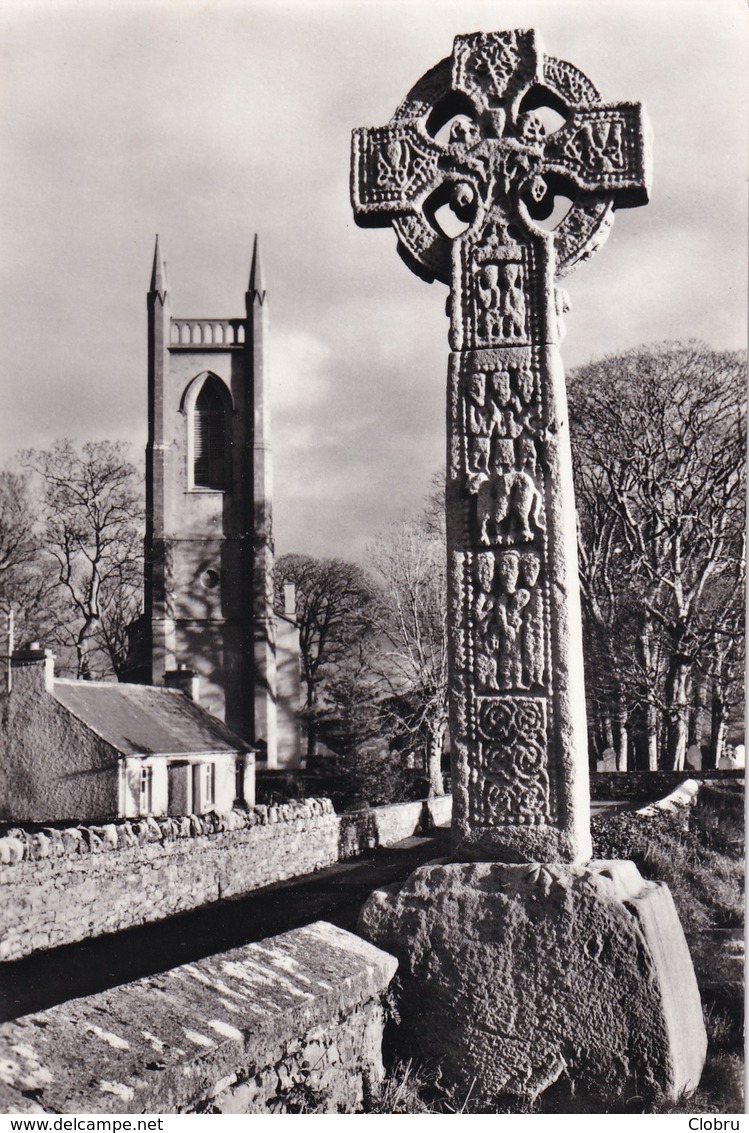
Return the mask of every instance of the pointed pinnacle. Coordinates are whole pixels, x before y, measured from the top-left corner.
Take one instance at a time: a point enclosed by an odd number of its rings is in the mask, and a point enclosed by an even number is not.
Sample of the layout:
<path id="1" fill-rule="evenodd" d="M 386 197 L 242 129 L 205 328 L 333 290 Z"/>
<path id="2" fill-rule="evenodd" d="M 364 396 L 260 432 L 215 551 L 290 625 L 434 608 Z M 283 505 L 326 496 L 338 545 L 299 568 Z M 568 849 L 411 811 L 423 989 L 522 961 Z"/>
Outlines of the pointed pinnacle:
<path id="1" fill-rule="evenodd" d="M 258 235 L 255 234 L 248 292 L 252 296 L 253 300 L 258 299 L 261 305 L 265 301 L 266 289 L 262 260 L 260 252 Z"/>
<path id="2" fill-rule="evenodd" d="M 161 255 L 159 245 L 159 239 L 157 234 L 156 239 L 153 264 L 152 273 L 150 284 L 150 291 L 155 292 L 164 293 L 167 287 L 165 267 Z"/>

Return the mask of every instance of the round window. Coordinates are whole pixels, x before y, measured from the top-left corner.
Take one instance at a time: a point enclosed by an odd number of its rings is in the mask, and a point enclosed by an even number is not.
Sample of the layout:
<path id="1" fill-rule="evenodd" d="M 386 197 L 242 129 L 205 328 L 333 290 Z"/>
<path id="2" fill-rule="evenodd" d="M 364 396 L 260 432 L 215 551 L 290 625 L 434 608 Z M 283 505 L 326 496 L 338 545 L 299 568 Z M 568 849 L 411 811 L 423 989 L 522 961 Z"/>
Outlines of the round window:
<path id="1" fill-rule="evenodd" d="M 211 590 L 216 588 L 218 586 L 220 579 L 219 573 L 212 569 L 207 569 L 201 576 L 200 580 L 204 588 Z"/>

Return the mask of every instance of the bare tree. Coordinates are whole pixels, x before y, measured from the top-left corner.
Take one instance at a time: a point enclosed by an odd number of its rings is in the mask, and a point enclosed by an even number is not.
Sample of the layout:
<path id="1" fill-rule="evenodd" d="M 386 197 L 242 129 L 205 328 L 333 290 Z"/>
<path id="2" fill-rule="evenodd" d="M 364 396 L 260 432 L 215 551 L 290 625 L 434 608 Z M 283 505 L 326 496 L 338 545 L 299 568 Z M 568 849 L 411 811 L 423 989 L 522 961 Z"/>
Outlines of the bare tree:
<path id="1" fill-rule="evenodd" d="M 321 690 L 345 663 L 358 657 L 370 625 L 368 613 L 372 598 L 371 584 L 362 568 L 356 564 L 338 559 L 317 559 L 308 555 L 288 554 L 276 560 L 274 571 L 277 610 L 283 611 L 283 588 L 285 583 L 293 583 L 296 591 L 296 616 L 300 634 L 300 646 L 305 694 L 304 716 L 307 724 L 308 758 L 314 758 L 316 751 L 316 717 L 321 708 Z"/>
<path id="2" fill-rule="evenodd" d="M 444 537 L 430 522 L 431 508 L 421 517 L 392 525 L 381 534 L 370 551 L 370 560 L 379 585 L 378 598 L 373 611 L 373 622 L 376 632 L 372 663 L 379 680 L 382 706 L 392 705 L 389 722 L 393 735 L 405 732 L 423 742 L 425 771 L 431 795 L 444 794 L 441 765 L 448 720 L 447 682 L 446 561 Z"/>
<path id="3" fill-rule="evenodd" d="M 657 766 L 658 749 L 665 747 L 667 766 L 683 768 L 687 742 L 693 679 L 700 667 L 710 667 L 726 634 L 732 641 L 743 616 L 743 499 L 745 435 L 744 360 L 740 354 L 713 351 L 699 342 L 671 343 L 631 351 L 590 364 L 570 375 L 569 390 L 578 505 L 582 597 L 587 626 L 586 645 L 594 638 L 599 646 L 596 668 L 607 673 L 612 708 L 619 722 L 620 759 L 625 753 L 624 729 L 644 734 L 649 767 Z"/>
<path id="4" fill-rule="evenodd" d="M 55 579 L 41 553 L 37 514 L 28 475 L 4 468 L 0 473 L 0 609 L 4 624 L 2 634 L 7 652 L 10 644 L 12 622 L 16 642 L 42 636 L 55 605 L 54 585 Z"/>
<path id="5" fill-rule="evenodd" d="M 54 629 L 58 644 L 74 649 L 76 677 L 89 678 L 96 674 L 117 671 L 122 659 L 124 622 L 137 615 L 142 577 L 142 539 L 143 507 L 137 474 L 124 445 L 107 441 L 86 443 L 79 452 L 70 441 L 57 441 L 50 450 L 24 452 L 22 459 L 38 480 L 41 521 L 40 537 L 44 552 L 55 565 L 58 585 L 65 597 L 67 610 Z"/>

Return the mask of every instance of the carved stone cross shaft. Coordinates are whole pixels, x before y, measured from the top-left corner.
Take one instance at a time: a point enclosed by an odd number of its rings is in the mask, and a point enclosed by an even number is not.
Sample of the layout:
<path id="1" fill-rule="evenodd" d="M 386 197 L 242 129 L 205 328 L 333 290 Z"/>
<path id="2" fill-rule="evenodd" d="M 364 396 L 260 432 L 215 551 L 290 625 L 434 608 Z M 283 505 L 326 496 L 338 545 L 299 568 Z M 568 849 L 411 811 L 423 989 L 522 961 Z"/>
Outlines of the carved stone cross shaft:
<path id="1" fill-rule="evenodd" d="M 544 55 L 533 30 L 457 36 L 452 55 L 419 80 L 386 127 L 353 132 L 352 196 L 356 220 L 362 226 L 394 225 L 403 259 L 422 278 L 450 283 L 447 509 L 450 657 L 450 718 L 453 753 L 454 851 L 461 858 L 575 862 L 590 857 L 588 770 L 574 507 L 565 390 L 559 350 L 561 298 L 554 281 L 604 242 L 615 208 L 646 204 L 649 181 L 648 129 L 643 109 L 634 103 L 606 104 L 588 79 L 570 64 Z M 560 224 L 549 232 L 542 226 L 560 195 L 573 202 Z M 547 133 L 549 113 L 562 125 Z"/>

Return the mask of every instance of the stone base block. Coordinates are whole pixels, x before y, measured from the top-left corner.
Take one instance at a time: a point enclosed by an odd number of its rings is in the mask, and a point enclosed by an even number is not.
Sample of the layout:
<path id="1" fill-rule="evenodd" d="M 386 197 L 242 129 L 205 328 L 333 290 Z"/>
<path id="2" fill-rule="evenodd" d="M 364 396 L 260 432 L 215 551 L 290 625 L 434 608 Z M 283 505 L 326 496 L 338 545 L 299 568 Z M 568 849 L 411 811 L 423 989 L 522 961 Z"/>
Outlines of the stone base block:
<path id="1" fill-rule="evenodd" d="M 433 863 L 416 870 L 403 886 L 375 891 L 362 910 L 358 929 L 368 940 L 398 957 L 402 988 L 400 1054 L 441 1071 L 440 1085 L 458 1100 L 468 1097 L 488 1109 L 502 1096 L 534 1098 L 550 1087 L 581 1097 L 618 1096 L 624 1089 L 644 1097 L 661 1091 L 673 1098 L 698 1086 L 707 1046 L 698 990 L 686 941 L 667 886 L 644 880 L 631 861 L 596 861 L 580 866 Z"/>

